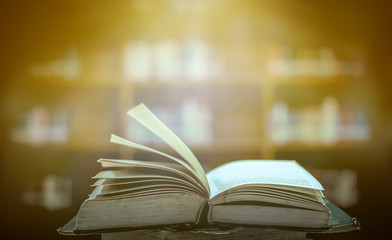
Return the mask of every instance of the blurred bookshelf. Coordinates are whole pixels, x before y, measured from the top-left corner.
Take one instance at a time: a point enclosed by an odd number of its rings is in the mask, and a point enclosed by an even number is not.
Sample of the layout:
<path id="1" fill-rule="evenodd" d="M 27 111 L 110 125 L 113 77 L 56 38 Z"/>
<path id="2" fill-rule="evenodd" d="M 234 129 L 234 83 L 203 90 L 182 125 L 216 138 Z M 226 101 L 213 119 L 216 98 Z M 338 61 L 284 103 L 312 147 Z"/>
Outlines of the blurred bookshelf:
<path id="1" fill-rule="evenodd" d="M 140 103 L 144 103 L 189 146 L 207 170 L 229 161 L 241 159 L 295 159 L 308 168 L 327 185 L 331 198 L 342 196 L 342 206 L 355 209 L 361 196 L 356 181 L 363 183 L 374 178 L 368 170 L 370 164 L 373 170 L 390 172 L 391 115 L 388 104 L 390 82 L 390 62 L 381 46 L 390 43 L 378 44 L 378 37 L 384 39 L 384 31 L 377 32 L 362 8 L 365 3 L 339 3 L 333 7 L 325 3 L 249 1 L 245 3 L 233 1 L 152 1 L 126 0 L 113 3 L 69 3 L 65 10 L 48 1 L 48 9 L 56 9 L 52 15 L 39 7 L 26 4 L 23 12 L 35 21 L 25 24 L 32 32 L 8 33 L 16 42 L 7 52 L 15 66 L 4 77 L 8 82 L 2 90 L 2 141 L 3 186 L 11 179 L 16 182 L 17 190 L 5 185 L 5 191 L 14 191 L 14 196 L 24 203 L 19 195 L 26 193 L 29 204 L 44 196 L 30 197 L 52 183 L 69 193 L 68 184 L 72 178 L 72 206 L 78 206 L 90 189 L 81 189 L 100 168 L 96 161 L 99 157 L 137 159 L 149 159 L 149 155 L 140 151 L 119 147 L 109 142 L 111 132 L 169 153 L 176 154 L 126 115 L 127 110 Z M 16 172 L 22 164 L 27 176 Z M 334 20 L 329 16 L 336 11 L 340 12 Z M 33 15 L 31 9 L 42 14 Z M 355 200 L 346 196 L 351 193 Z M 49 23 L 46 18 L 55 18 Z"/>
<path id="2" fill-rule="evenodd" d="M 54 99 L 43 100 L 28 113 L 23 113 L 24 125 L 16 127 L 11 131 L 11 139 L 15 142 L 29 143 L 49 147 L 67 149 L 73 151 L 94 151 L 98 149 L 110 152 L 116 149 L 106 141 L 112 132 L 132 137 L 136 135 L 142 143 L 159 146 L 157 139 L 149 140 L 151 136 L 139 132 L 128 119 L 120 116 L 134 105 L 143 102 L 148 106 L 192 148 L 195 152 L 248 150 L 257 151 L 260 158 L 275 158 L 278 151 L 295 151 L 343 149 L 353 149 L 371 142 L 371 127 L 363 110 L 342 108 L 340 98 L 351 85 L 357 85 L 363 82 L 365 65 L 361 62 L 356 62 L 353 67 L 341 67 L 350 62 L 336 59 L 332 48 L 297 50 L 308 53 L 309 59 L 305 57 L 300 61 L 293 58 L 296 51 L 286 45 L 282 46 L 272 44 L 262 47 L 257 44 L 258 58 L 265 60 L 253 66 L 247 66 L 245 70 L 220 56 L 220 62 L 212 60 L 219 70 L 211 69 L 203 65 L 212 47 L 200 40 L 196 41 L 193 51 L 187 49 L 189 44 L 165 40 L 155 48 L 165 56 L 154 59 L 145 57 L 143 51 L 150 52 L 155 50 L 146 48 L 152 44 L 140 44 L 137 40 L 123 46 L 124 51 L 119 51 L 110 54 L 112 60 L 121 65 L 122 69 L 117 66 L 101 70 L 102 63 L 87 62 L 94 57 L 84 57 L 73 48 L 73 54 L 79 56 L 70 66 L 54 67 L 49 63 L 33 66 L 29 76 L 34 87 L 60 93 Z M 198 50 L 207 53 L 192 60 L 184 60 L 192 57 L 176 54 L 182 48 L 191 52 Z M 226 47 L 224 52 L 213 51 L 215 55 L 229 56 L 235 55 L 238 49 Z M 290 56 L 280 56 L 261 55 L 261 53 L 276 52 L 280 50 L 290 51 Z M 243 54 L 255 51 L 253 44 L 247 49 L 242 45 Z M 139 67 L 132 70 L 127 69 L 127 65 L 132 65 L 132 61 L 137 62 Z M 168 59 L 172 61 L 172 65 L 155 66 Z M 324 72 L 313 72 L 309 70 L 320 65 Z M 158 72 L 168 67 L 172 72 Z M 144 58 L 150 61 L 141 65 Z M 133 51 L 129 52 L 129 45 L 133 46 Z M 317 89 L 323 89 L 323 93 L 317 93 Z"/>
<path id="3" fill-rule="evenodd" d="M 152 109 L 197 152 L 210 148 L 214 151 L 235 151 L 236 148 L 258 150 L 261 158 L 276 158 L 276 151 L 287 150 L 298 151 L 354 148 L 369 143 L 371 139 L 371 127 L 368 122 L 366 112 L 360 109 L 342 109 L 340 96 L 345 95 L 345 90 L 364 81 L 365 65 L 360 61 L 353 62 L 337 59 L 332 48 L 307 48 L 295 49 L 287 45 L 267 44 L 262 40 L 257 44 L 235 46 L 222 44 L 217 47 L 199 39 L 183 42 L 166 40 L 153 44 L 139 40 L 132 40 L 108 55 L 95 50 L 94 56 L 101 56 L 101 61 L 78 52 L 75 48 L 65 49 L 65 56 L 74 56 L 50 62 L 32 65 L 26 77 L 34 87 L 60 94 L 40 99 L 40 103 L 20 115 L 22 126 L 16 126 L 11 132 L 11 141 L 79 151 L 114 150 L 104 139 L 114 132 L 131 137 L 139 134 L 139 140 L 146 144 L 155 144 L 148 134 L 134 133 L 130 122 L 121 115 L 134 105 L 143 102 Z M 242 62 L 235 59 L 236 54 L 252 62 L 244 67 Z M 321 93 L 311 94 L 318 89 L 331 89 Z M 295 88 L 300 89 L 301 99 L 296 92 L 289 93 Z M 113 65 L 104 68 L 105 63 Z"/>

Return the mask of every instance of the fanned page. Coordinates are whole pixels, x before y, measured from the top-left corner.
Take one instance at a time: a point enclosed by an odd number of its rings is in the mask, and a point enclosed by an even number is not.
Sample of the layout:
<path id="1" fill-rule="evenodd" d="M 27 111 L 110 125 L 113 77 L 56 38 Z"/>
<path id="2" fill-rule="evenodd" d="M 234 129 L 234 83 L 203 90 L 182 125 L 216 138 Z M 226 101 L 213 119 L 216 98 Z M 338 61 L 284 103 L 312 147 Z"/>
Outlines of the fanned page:
<path id="1" fill-rule="evenodd" d="M 210 185 L 211 192 L 210 197 L 211 198 L 231 188 L 247 184 L 273 184 L 306 188 L 318 190 L 323 190 L 323 188 L 318 181 L 295 161 L 265 160 L 245 160 L 241 161 L 237 161 L 228 163 L 214 169 L 207 174 L 207 178 Z"/>
<path id="2" fill-rule="evenodd" d="M 165 172 L 170 172 L 187 179 L 189 183 L 195 187 L 202 194 L 206 197 L 209 197 L 200 183 L 190 176 L 192 175 L 189 170 L 181 165 L 173 163 L 161 162 L 142 161 L 136 160 L 131 160 L 109 159 L 101 159 L 97 161 L 100 162 L 104 168 L 106 167 L 110 168 L 111 167 L 121 167 L 125 168 L 134 167 L 139 167 L 149 169 L 156 169 L 161 170 Z"/>
<path id="3" fill-rule="evenodd" d="M 151 112 L 143 103 L 129 110 L 127 114 L 132 117 L 148 129 L 175 150 L 178 154 L 184 158 L 184 160 L 176 158 L 167 154 L 158 151 L 126 140 L 114 135 L 112 135 L 111 141 L 116 143 L 145 150 L 159 154 L 167 157 L 182 165 L 193 173 L 203 186 L 208 195 L 210 195 L 210 191 L 208 182 L 205 174 L 203 169 L 197 159 L 191 151 L 174 133 Z"/>
<path id="4" fill-rule="evenodd" d="M 151 152 L 160 155 L 165 156 L 165 157 L 174 161 L 180 168 L 182 165 L 184 171 L 180 171 L 184 174 L 187 175 L 189 180 L 193 182 L 196 182 L 196 186 L 200 186 L 202 191 L 207 198 L 209 197 L 209 193 L 207 189 L 202 181 L 198 176 L 197 172 L 185 161 L 170 155 L 154 149 L 135 143 L 112 134 L 110 140 L 112 143 L 116 143 L 122 145 L 138 149 Z M 116 167 L 124 167 L 124 160 L 119 160 L 115 161 L 112 159 L 112 161 L 101 159 L 101 163 L 106 162 L 102 166 L 110 165 L 109 161 L 113 164 L 115 163 Z M 168 164 L 164 162 L 161 162 L 159 167 L 161 168 Z M 157 167 L 159 164 L 155 162 L 155 164 L 149 166 L 151 167 L 154 166 Z M 126 165 L 130 166 L 129 162 L 136 161 L 130 159 Z M 143 161 L 143 166 L 150 162 Z"/>

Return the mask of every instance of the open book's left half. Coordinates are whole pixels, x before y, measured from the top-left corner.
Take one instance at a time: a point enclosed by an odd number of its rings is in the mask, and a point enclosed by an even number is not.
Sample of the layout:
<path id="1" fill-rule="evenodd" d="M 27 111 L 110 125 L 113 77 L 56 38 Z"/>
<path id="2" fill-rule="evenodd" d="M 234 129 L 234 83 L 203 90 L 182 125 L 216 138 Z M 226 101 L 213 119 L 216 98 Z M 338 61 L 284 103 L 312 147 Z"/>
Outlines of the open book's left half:
<path id="1" fill-rule="evenodd" d="M 82 205 L 76 218 L 75 231 L 82 231 L 123 228 L 137 228 L 141 227 L 193 223 L 198 223 L 204 204 L 209 200 L 210 190 L 206 176 L 200 164 L 189 148 L 144 105 L 140 104 L 127 113 L 138 121 L 176 151 L 183 158 L 178 158 L 154 149 L 138 144 L 112 134 L 110 142 L 161 155 L 167 158 L 170 162 L 161 162 L 140 160 L 98 159 L 103 168 L 109 169 L 100 172 L 92 178 L 97 180 L 93 185 L 94 189 L 87 200 Z"/>

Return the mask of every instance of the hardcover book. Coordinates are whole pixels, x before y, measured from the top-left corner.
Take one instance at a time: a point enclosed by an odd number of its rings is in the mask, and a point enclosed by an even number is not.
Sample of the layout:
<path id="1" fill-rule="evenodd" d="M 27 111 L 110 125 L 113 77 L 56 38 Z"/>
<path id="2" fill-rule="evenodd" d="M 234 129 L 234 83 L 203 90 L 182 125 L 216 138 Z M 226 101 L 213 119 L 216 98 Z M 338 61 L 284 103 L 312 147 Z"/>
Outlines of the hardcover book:
<path id="1" fill-rule="evenodd" d="M 248 227 L 259 227 L 311 232 L 333 232 L 348 231 L 358 228 L 358 222 L 324 198 L 322 186 L 313 176 L 295 161 L 291 160 L 242 160 L 230 162 L 213 169 L 206 174 L 196 157 L 184 143 L 144 105 L 140 104 L 127 113 L 171 147 L 180 157 L 175 156 L 138 144 L 115 135 L 111 135 L 111 142 L 166 157 L 167 161 L 148 160 L 102 159 L 97 160 L 102 166 L 103 170 L 94 176 L 93 191 L 83 203 L 78 213 L 69 223 L 57 230 L 62 234 L 85 234 L 160 228 L 170 227 L 172 229 L 197 229 L 201 226 L 213 228 Z"/>

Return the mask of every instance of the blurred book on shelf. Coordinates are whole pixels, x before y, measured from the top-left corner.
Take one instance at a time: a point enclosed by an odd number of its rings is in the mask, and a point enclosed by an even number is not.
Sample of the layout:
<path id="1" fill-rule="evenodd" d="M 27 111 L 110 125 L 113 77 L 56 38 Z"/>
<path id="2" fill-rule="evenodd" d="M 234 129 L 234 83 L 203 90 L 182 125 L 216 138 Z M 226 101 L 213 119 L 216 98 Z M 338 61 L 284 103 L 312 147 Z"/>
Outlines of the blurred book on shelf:
<path id="1" fill-rule="evenodd" d="M 80 59 L 79 53 L 75 47 L 70 47 L 64 54 L 62 58 L 55 60 L 42 63 L 37 63 L 30 67 L 30 74 L 35 77 L 42 77 L 47 78 L 60 77 L 68 81 L 73 81 L 78 78 L 83 71 L 83 65 Z"/>
<path id="2" fill-rule="evenodd" d="M 41 186 L 33 186 L 36 185 L 32 182 L 28 182 L 25 184 L 25 188 L 21 195 L 21 200 L 25 205 L 32 206 L 39 206 L 43 207 L 48 210 L 53 211 L 70 208 L 72 203 L 72 182 L 69 178 L 52 174 L 48 174 L 42 179 Z"/>
<path id="3" fill-rule="evenodd" d="M 360 77 L 364 75 L 365 69 L 363 62 L 358 60 L 348 61 L 343 61 L 336 58 L 333 48 L 323 47 L 318 49 L 306 48 L 299 48 L 294 50 L 292 47 L 285 45 L 281 45 L 275 44 L 270 47 L 267 65 L 268 73 L 273 76 L 287 77 L 288 80 L 290 77 L 299 76 L 323 77 L 319 79 L 325 80 L 332 77 L 341 75 L 345 76 Z"/>
<path id="4" fill-rule="evenodd" d="M 355 170 L 351 169 L 330 169 L 312 168 L 308 168 L 312 175 L 316 177 L 323 185 L 325 192 L 326 198 L 332 201 L 339 206 L 345 208 L 349 208 L 354 206 L 359 203 L 360 197 L 360 192 L 358 189 L 358 174 Z"/>
<path id="5" fill-rule="evenodd" d="M 336 98 L 329 96 L 323 100 L 320 107 L 316 108 L 312 107 L 299 109 L 290 110 L 288 105 L 284 102 L 280 101 L 275 103 L 272 107 L 270 115 L 269 130 L 269 135 L 273 142 L 278 145 L 284 145 L 291 142 L 307 143 L 316 144 L 333 145 L 339 142 L 349 141 L 356 142 L 369 141 L 371 137 L 371 129 L 365 113 L 360 110 L 345 110 L 340 108 Z"/>
<path id="6" fill-rule="evenodd" d="M 47 143 L 63 143 L 67 141 L 69 136 L 68 123 L 68 117 L 65 112 L 50 112 L 45 108 L 41 106 L 37 106 L 30 110 L 25 116 L 23 120 L 23 125 L 18 127 L 13 128 L 10 133 L 10 137 L 13 141 L 23 143 L 28 143 L 33 145 L 37 145 Z"/>
<path id="7" fill-rule="evenodd" d="M 154 44 L 144 40 L 133 41 L 128 43 L 124 51 L 124 78 L 128 81 L 145 82 L 154 79 L 161 82 L 182 81 L 198 82 L 213 78 L 223 73 L 223 64 L 219 59 L 215 47 L 200 39 L 190 39 L 182 42 L 174 40 L 164 40 Z"/>

